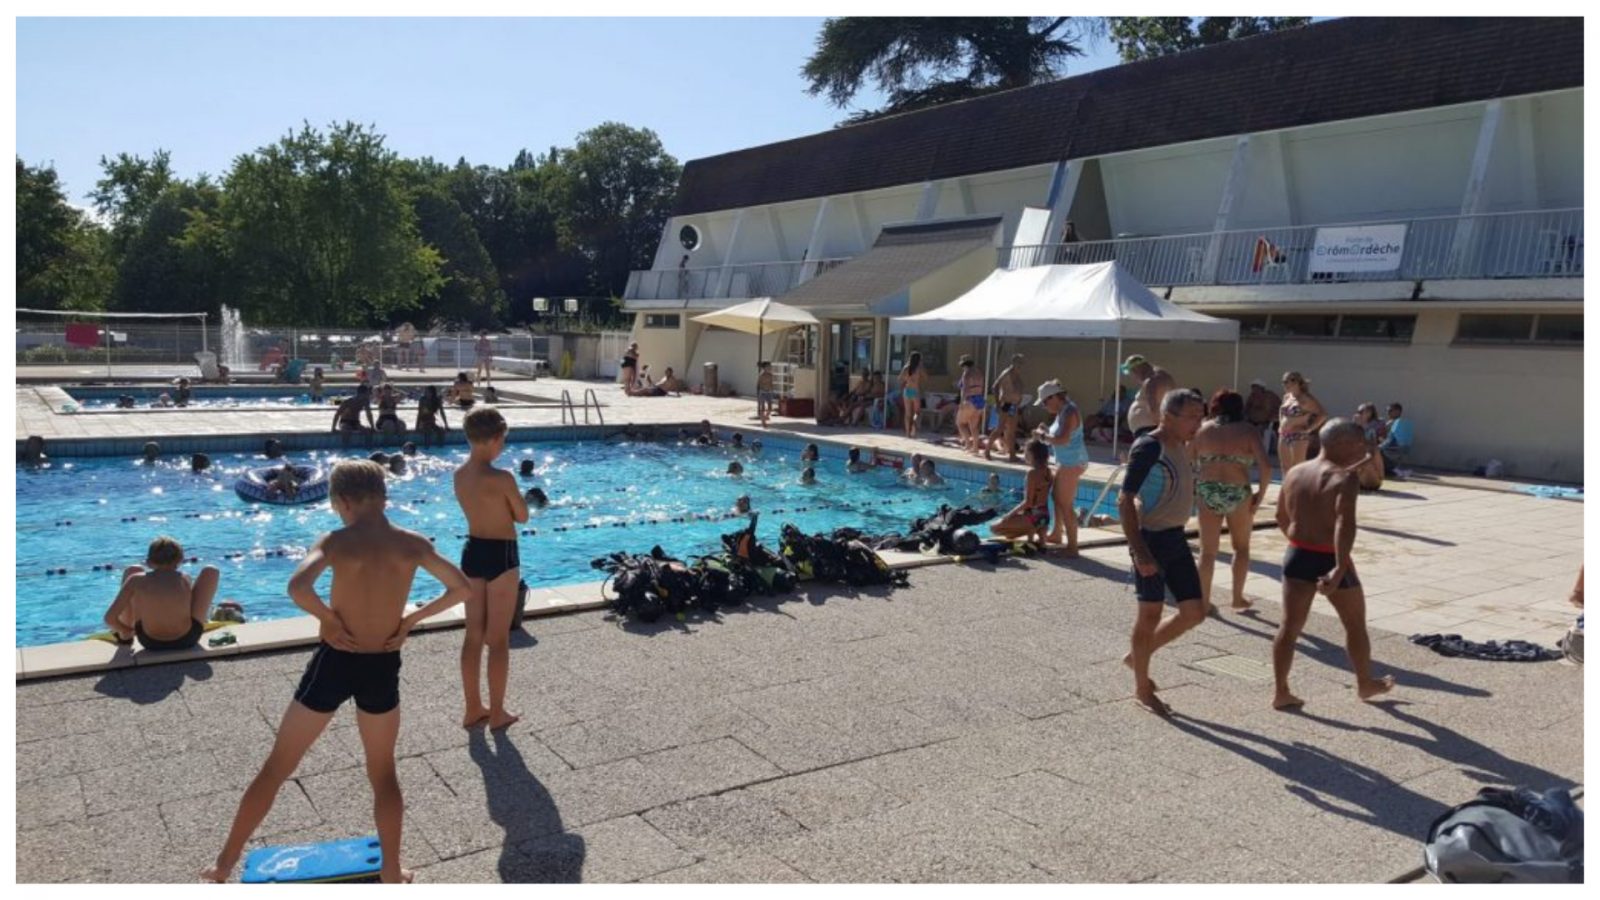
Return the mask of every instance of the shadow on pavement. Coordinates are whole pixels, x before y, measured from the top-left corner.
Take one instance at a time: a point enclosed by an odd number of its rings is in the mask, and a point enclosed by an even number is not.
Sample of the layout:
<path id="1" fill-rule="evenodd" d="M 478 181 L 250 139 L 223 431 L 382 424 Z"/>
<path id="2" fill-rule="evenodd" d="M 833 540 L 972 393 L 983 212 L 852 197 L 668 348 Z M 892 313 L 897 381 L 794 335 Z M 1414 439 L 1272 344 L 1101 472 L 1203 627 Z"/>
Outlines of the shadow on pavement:
<path id="1" fill-rule="evenodd" d="M 1413 532 L 1379 527 L 1370 525 L 1360 525 L 1358 531 L 1369 532 L 1376 534 L 1424 543 L 1434 546 L 1447 547 L 1459 546 L 1454 542 L 1420 535 Z"/>
<path id="2" fill-rule="evenodd" d="M 497 868 L 501 883 L 581 883 L 586 850 L 584 838 L 564 831 L 559 812 L 549 792 L 528 769 L 510 734 L 503 732 L 494 733 L 491 747 L 489 730 L 480 728 L 471 732 L 468 745 L 469 756 L 483 773 L 489 817 L 506 832 Z"/>
<path id="3" fill-rule="evenodd" d="M 143 666 L 133 669 L 111 671 L 104 674 L 93 687 L 96 692 L 107 697 L 132 701 L 137 704 L 151 704 L 160 702 L 176 694 L 188 680 L 199 682 L 208 681 L 213 675 L 211 665 L 203 660 L 176 664 Z"/>
<path id="4" fill-rule="evenodd" d="M 1407 688 L 1417 688 L 1468 697 L 1492 697 L 1492 692 L 1484 689 L 1449 681 L 1427 673 L 1404 669 L 1375 657 L 1372 662 L 1375 677 L 1392 672 L 1398 684 Z M 1342 645 L 1303 630 L 1296 651 L 1318 662 L 1331 667 L 1348 669 L 1348 658 Z M 1270 643 L 1275 637 L 1277 624 L 1264 618 L 1259 610 L 1253 608 L 1234 615 L 1211 619 L 1248 634 L 1257 636 Z M 1241 623 L 1242 619 L 1252 620 L 1267 626 L 1272 630 L 1258 630 Z"/>
<path id="5" fill-rule="evenodd" d="M 1285 742 L 1248 731 L 1178 713 L 1170 720 L 1174 727 L 1249 760 L 1290 782 L 1285 789 L 1320 810 L 1420 841 L 1427 826 L 1450 807 L 1471 797 L 1451 797 L 1447 801 L 1428 797 L 1393 781 L 1381 772 L 1302 741 Z M 1320 717 L 1297 713 L 1320 723 L 1351 731 L 1367 731 L 1425 750 L 1443 760 L 1478 769 L 1470 775 L 1486 782 L 1508 785 L 1525 784 L 1537 789 L 1574 783 L 1537 767 L 1510 760 L 1485 746 L 1452 731 L 1396 710 L 1397 702 L 1373 704 L 1406 722 L 1430 732 L 1431 740 L 1387 729 L 1370 729 Z"/>

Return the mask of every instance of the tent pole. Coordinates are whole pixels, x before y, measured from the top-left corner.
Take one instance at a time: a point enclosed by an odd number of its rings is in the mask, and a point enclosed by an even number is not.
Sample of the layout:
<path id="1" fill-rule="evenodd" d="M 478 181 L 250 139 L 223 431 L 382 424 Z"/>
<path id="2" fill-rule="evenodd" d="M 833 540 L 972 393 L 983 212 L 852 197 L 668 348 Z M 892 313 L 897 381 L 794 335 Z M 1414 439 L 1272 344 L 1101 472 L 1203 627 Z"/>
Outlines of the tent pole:
<path id="1" fill-rule="evenodd" d="M 1239 376 L 1240 348 L 1238 339 L 1236 337 L 1234 352 L 1233 379 L 1233 390 L 1237 392 L 1239 388 Z"/>
<path id="2" fill-rule="evenodd" d="M 1103 337 L 1100 341 L 1100 364 L 1098 369 L 1100 377 L 1099 395 L 1104 403 L 1105 391 L 1105 361 L 1106 343 Z M 1115 412 L 1115 405 L 1113 402 L 1113 408 Z"/>
<path id="3" fill-rule="evenodd" d="M 1113 406 L 1114 416 L 1112 450 L 1113 462 L 1117 461 L 1119 454 L 1119 437 L 1120 423 L 1125 413 L 1120 407 L 1120 378 L 1113 376 Z M 1123 358 L 1122 347 L 1122 339 L 1119 332 L 1116 354 L 1113 363 L 1114 367 Z"/>

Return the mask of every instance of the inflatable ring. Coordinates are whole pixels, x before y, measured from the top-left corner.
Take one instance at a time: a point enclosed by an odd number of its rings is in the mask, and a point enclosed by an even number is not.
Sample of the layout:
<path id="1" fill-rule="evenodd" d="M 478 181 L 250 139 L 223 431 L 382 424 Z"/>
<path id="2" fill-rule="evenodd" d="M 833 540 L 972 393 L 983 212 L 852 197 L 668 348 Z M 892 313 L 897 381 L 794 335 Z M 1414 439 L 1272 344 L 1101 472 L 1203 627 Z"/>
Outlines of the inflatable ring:
<path id="1" fill-rule="evenodd" d="M 317 466 L 301 465 L 292 466 L 299 483 L 299 489 L 292 497 L 270 491 L 269 486 L 280 466 L 275 465 L 247 470 L 235 483 L 235 491 L 241 498 L 249 501 L 282 505 L 302 504 L 316 502 L 326 499 L 329 488 L 327 476 L 323 469 Z"/>

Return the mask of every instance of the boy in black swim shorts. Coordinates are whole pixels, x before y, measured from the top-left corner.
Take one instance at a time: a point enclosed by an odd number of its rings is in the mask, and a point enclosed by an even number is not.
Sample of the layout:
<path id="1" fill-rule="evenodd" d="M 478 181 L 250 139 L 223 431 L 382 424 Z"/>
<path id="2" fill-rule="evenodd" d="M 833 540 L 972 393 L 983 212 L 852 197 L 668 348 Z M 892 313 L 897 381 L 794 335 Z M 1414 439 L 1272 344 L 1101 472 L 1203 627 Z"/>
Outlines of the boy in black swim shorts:
<path id="1" fill-rule="evenodd" d="M 382 853 L 381 880 L 388 882 L 411 881 L 411 874 L 400 867 L 403 799 L 394 764 L 398 729 L 400 649 L 411 630 L 421 621 L 465 600 L 470 590 L 462 573 L 437 553 L 428 538 L 393 526 L 385 517 L 385 472 L 372 461 L 340 461 L 331 472 L 329 500 L 345 526 L 320 538 L 298 566 L 288 585 L 294 603 L 319 621 L 320 640 L 277 731 L 276 741 L 262 768 L 246 790 L 224 844 L 213 865 L 200 873 L 203 879 L 220 883 L 228 879 L 250 837 L 269 813 L 278 791 L 345 701 L 353 699 L 374 797 L 375 820 Z M 404 614 L 412 580 L 420 567 L 444 584 L 444 593 L 410 614 Z M 331 567 L 333 575 L 329 602 L 325 604 L 314 588 L 320 574 Z"/>
<path id="2" fill-rule="evenodd" d="M 509 671 L 509 637 L 520 576 L 517 524 L 529 521 L 528 505 L 514 475 L 492 464 L 504 450 L 508 428 L 504 417 L 492 406 L 481 406 L 466 414 L 462 427 L 471 447 L 469 459 L 454 474 L 454 491 L 467 519 L 469 535 L 461 555 L 461 566 L 471 586 L 460 662 L 465 702 L 463 728 L 487 721 L 493 730 L 507 727 L 519 719 L 504 708 Z M 479 689 L 480 669 L 485 647 L 488 651 L 487 674 L 489 705 L 484 706 Z"/>
<path id="3" fill-rule="evenodd" d="M 1364 592 L 1352 561 L 1360 467 L 1371 454 L 1362 427 L 1342 417 L 1325 423 L 1319 433 L 1321 454 L 1291 468 L 1284 477 L 1277 508 L 1277 523 L 1289 542 L 1283 563 L 1282 595 L 1283 617 L 1274 641 L 1275 709 L 1289 709 L 1304 705 L 1289 689 L 1288 678 L 1298 639 L 1317 593 L 1328 596 L 1346 631 L 1346 649 L 1357 680 L 1357 695 L 1364 701 L 1384 694 L 1393 688 L 1393 677 L 1375 678 L 1371 675 L 1370 642 L 1366 626 Z"/>

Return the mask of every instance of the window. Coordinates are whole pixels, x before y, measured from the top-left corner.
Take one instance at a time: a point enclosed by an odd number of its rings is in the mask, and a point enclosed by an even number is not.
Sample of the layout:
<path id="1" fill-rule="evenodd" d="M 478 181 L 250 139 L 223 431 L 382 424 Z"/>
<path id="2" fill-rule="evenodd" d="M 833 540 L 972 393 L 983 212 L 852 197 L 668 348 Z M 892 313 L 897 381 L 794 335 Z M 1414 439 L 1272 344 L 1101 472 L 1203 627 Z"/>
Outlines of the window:
<path id="1" fill-rule="evenodd" d="M 1344 340 L 1383 341 L 1410 342 L 1413 334 L 1416 320 L 1416 316 L 1354 315 L 1345 315 L 1340 318 L 1338 337 Z"/>
<path id="2" fill-rule="evenodd" d="M 677 314 L 646 314 L 644 327 L 655 329 L 679 329 L 681 324 L 681 316 Z"/>
<path id="3" fill-rule="evenodd" d="M 1338 317 L 1334 315 L 1275 314 L 1270 317 L 1267 328 L 1266 337 L 1281 339 L 1331 338 L 1335 335 Z"/>
<path id="4" fill-rule="evenodd" d="M 1463 313 L 1460 317 L 1456 339 L 1457 343 L 1509 343 L 1530 341 L 1535 319 L 1534 315 L 1512 315 Z"/>
<path id="5" fill-rule="evenodd" d="M 1269 316 L 1264 315 L 1240 315 L 1218 316 L 1218 318 L 1231 319 L 1240 322 L 1240 338 L 1255 338 L 1264 337 L 1268 332 L 1268 326 Z"/>
<path id="6" fill-rule="evenodd" d="M 792 365 L 804 368 L 814 368 L 816 359 L 817 331 L 816 326 L 805 326 L 799 328 L 791 329 L 786 332 L 783 355 L 783 360 Z"/>
<path id="7" fill-rule="evenodd" d="M 1573 344 L 1581 344 L 1583 340 L 1583 317 L 1579 314 L 1542 314 L 1538 316 L 1534 340 L 1538 342 Z"/>

